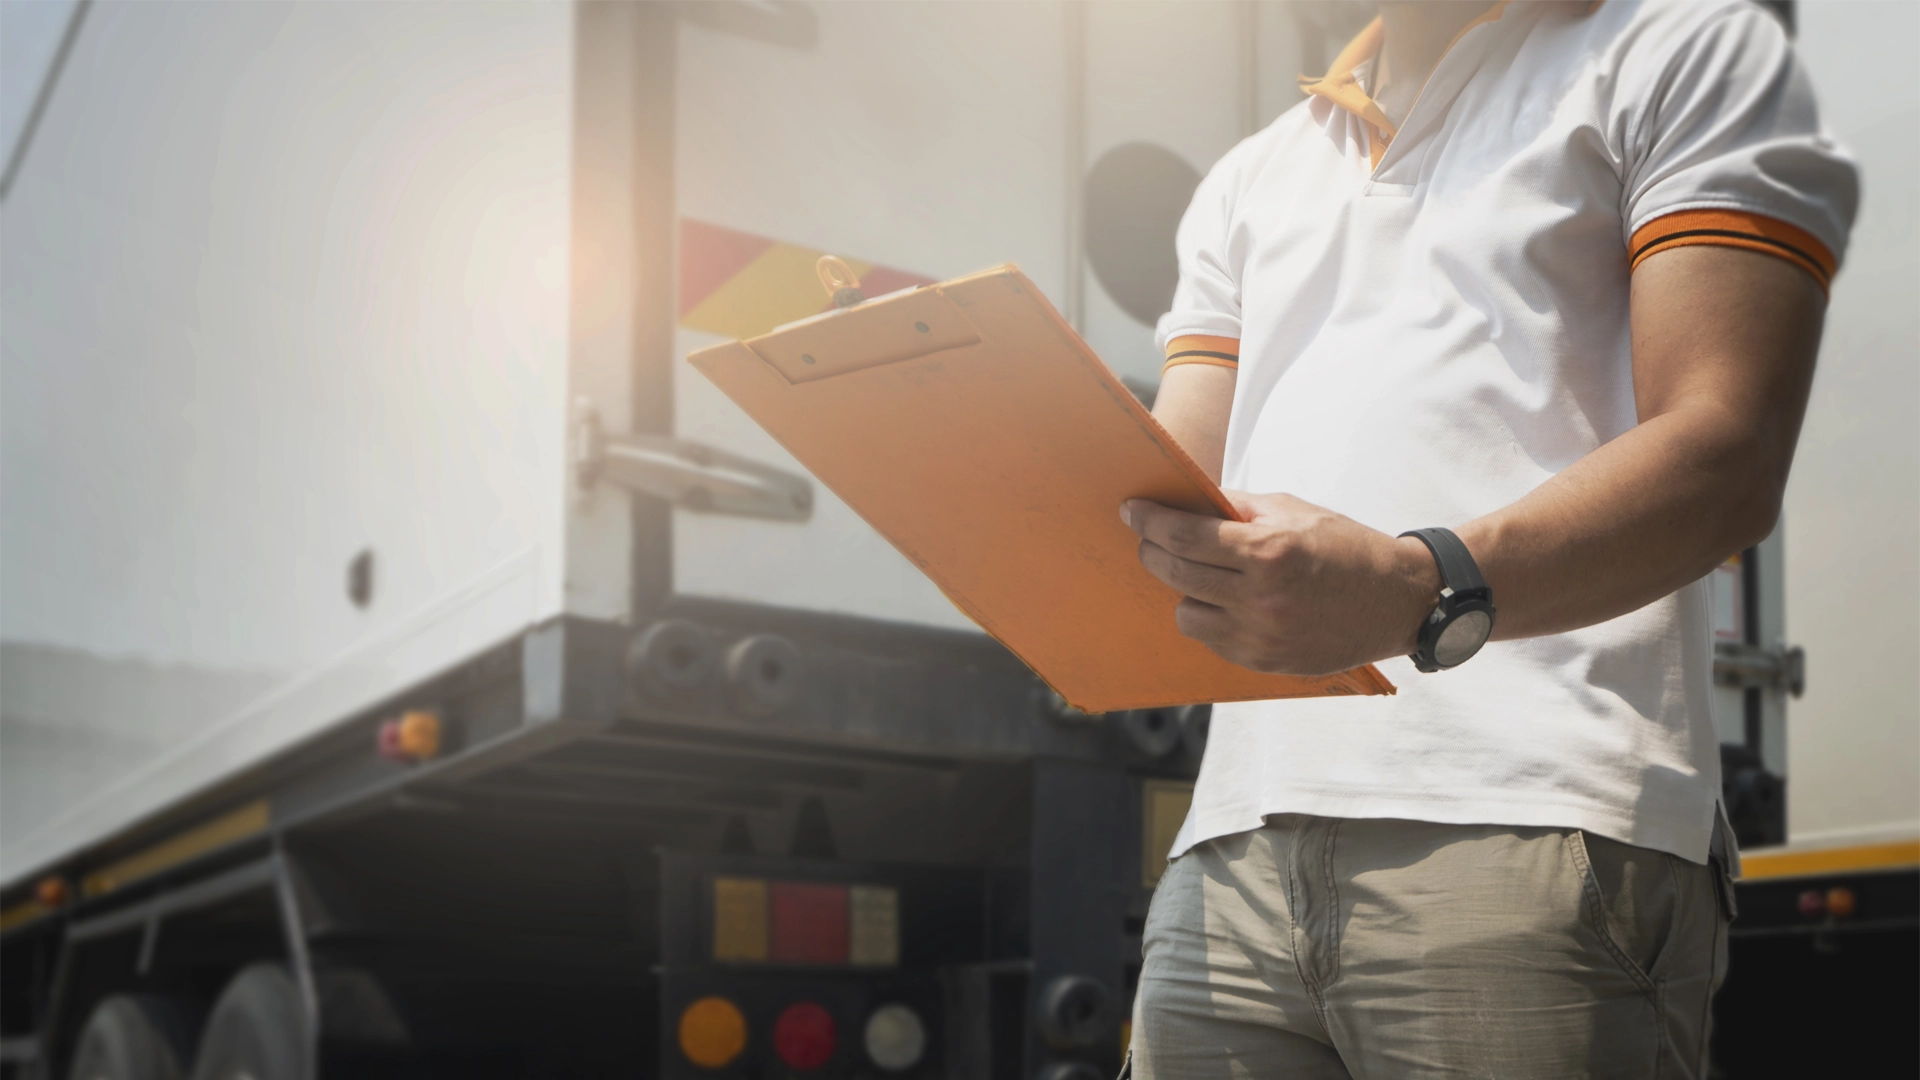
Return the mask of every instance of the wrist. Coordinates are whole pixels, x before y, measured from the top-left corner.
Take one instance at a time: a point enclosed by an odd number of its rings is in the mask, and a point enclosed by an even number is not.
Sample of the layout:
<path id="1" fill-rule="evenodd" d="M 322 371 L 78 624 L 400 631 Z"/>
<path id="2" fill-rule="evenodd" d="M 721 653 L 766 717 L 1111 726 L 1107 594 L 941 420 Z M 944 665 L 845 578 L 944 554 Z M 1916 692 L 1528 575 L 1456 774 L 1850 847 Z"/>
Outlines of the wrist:
<path id="1" fill-rule="evenodd" d="M 1417 648 L 1421 627 L 1439 603 L 1442 580 L 1438 566 L 1427 546 L 1415 537 L 1399 537 L 1394 540 L 1393 576 L 1397 584 L 1392 655 L 1405 656 Z"/>

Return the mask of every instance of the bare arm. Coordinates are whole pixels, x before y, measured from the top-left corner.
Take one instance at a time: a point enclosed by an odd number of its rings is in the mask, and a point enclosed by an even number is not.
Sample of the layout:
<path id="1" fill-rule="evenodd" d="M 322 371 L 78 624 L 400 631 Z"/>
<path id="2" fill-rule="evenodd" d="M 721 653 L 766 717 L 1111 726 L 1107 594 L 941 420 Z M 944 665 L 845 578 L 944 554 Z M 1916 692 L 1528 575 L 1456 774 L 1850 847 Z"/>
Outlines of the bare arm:
<path id="1" fill-rule="evenodd" d="M 1823 323 L 1826 296 L 1808 274 L 1777 258 L 1733 248 L 1700 246 L 1674 249 L 1647 259 L 1632 280 L 1632 347 L 1638 426 L 1600 447 L 1517 502 L 1457 529 L 1482 566 L 1500 606 L 1495 638 L 1531 637 L 1587 626 L 1637 609 L 1705 575 L 1728 556 L 1763 540 L 1775 526 L 1807 400 Z"/>
<path id="2" fill-rule="evenodd" d="M 1237 377 L 1236 369 L 1202 364 L 1183 364 L 1166 369 L 1155 399 L 1153 415 L 1216 484 L 1221 480 L 1226 433 Z"/>
<path id="3" fill-rule="evenodd" d="M 1780 259 L 1736 249 L 1704 246 L 1675 248 L 1647 259 L 1633 275 L 1631 319 L 1638 426 L 1592 452 L 1519 501 L 1471 522 L 1453 524 L 1491 584 L 1499 611 L 1495 637 L 1514 638 L 1564 632 L 1632 611 L 1703 575 L 1726 556 L 1764 538 L 1775 522 L 1807 398 L 1826 304 L 1821 288 L 1806 273 Z M 1140 557 L 1150 571 L 1186 595 L 1176 616 L 1183 631 L 1245 667 L 1307 674 L 1329 672 L 1412 651 L 1419 622 L 1437 601 L 1438 573 L 1423 544 L 1394 538 L 1288 495 L 1233 495 L 1251 521 L 1223 522 L 1135 500 L 1122 510 L 1142 539 Z"/>

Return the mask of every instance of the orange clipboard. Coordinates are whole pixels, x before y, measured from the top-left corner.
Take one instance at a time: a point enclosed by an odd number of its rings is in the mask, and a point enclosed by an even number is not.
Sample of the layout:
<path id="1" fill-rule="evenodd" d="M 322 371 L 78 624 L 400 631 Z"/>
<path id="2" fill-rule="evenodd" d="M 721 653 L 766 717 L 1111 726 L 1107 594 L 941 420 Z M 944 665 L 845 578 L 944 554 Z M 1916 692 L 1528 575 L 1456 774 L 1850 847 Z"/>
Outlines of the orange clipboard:
<path id="1" fill-rule="evenodd" d="M 694 352 L 688 359 L 824 484 L 925 572 L 962 611 L 1017 655 L 1074 707 L 1094 712 L 1237 700 L 1394 693 L 1394 687 L 1372 666 L 1314 679 L 1258 673 L 1228 662 L 1175 629 L 1178 593 L 1150 575 L 1137 560 L 1137 538 L 1119 518 L 1120 503 L 1134 496 L 1199 513 L 1235 518 L 1231 504 L 1020 271 L 1010 265 L 934 285 L 903 291 L 787 325 L 767 334 Z"/>

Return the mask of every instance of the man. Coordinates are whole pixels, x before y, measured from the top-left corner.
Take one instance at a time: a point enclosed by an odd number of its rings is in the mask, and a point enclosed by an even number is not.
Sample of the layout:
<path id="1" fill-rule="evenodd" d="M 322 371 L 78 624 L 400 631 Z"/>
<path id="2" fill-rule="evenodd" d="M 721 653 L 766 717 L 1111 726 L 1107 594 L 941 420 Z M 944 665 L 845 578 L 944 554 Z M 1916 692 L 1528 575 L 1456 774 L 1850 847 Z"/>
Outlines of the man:
<path id="1" fill-rule="evenodd" d="M 1177 234 L 1182 280 L 1158 332 L 1169 357 L 1155 415 L 1227 489 L 1246 520 L 1230 524 L 1135 500 L 1122 507 L 1149 570 L 1180 592 L 1179 629 L 1250 669 L 1309 674 L 1380 661 L 1398 696 L 1218 705 L 1193 803 L 1148 918 L 1130 1061 L 1133 1077 L 1703 1077 L 1711 998 L 1724 973 L 1733 866 L 1719 795 L 1703 575 L 1773 529 L 1812 374 L 1826 297 L 1858 201 L 1854 168 L 1820 130 L 1809 86 L 1781 26 L 1747 3 L 1549 3 L 1389 3 L 1296 108 L 1222 158 L 1199 188 Z"/>

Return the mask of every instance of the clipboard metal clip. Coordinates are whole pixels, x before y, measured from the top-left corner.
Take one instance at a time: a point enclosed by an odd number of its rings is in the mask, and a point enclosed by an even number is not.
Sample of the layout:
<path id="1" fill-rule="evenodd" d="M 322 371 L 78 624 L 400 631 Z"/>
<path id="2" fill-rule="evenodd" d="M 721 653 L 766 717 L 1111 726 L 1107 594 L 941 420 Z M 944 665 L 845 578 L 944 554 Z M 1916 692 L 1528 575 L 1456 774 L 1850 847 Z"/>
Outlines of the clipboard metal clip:
<path id="1" fill-rule="evenodd" d="M 858 277 L 844 260 L 832 255 L 823 255 L 816 261 L 816 273 L 836 308 L 844 309 L 858 305 L 866 299 Z"/>
<path id="2" fill-rule="evenodd" d="M 814 498 L 810 479 L 703 444 L 662 434 L 607 435 L 594 405 L 582 398 L 575 407 L 572 455 L 576 478 L 582 489 L 590 489 L 603 480 L 639 493 L 661 498 L 685 509 L 801 523 L 810 519 Z"/>

